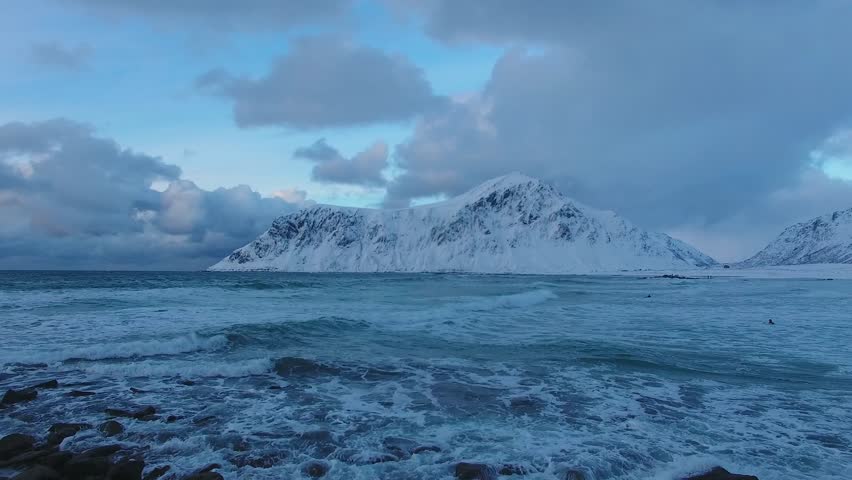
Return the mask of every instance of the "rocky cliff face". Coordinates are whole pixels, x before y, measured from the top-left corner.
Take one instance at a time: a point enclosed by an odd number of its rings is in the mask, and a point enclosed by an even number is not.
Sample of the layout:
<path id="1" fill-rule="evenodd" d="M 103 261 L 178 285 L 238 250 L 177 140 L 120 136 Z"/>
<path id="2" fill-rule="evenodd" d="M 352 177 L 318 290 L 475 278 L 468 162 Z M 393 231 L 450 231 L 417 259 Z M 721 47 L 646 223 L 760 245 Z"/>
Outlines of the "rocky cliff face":
<path id="1" fill-rule="evenodd" d="M 769 245 L 752 257 L 739 265 L 746 267 L 810 264 L 852 264 L 852 208 L 825 215 L 788 227 Z"/>
<path id="2" fill-rule="evenodd" d="M 264 270 L 314 272 L 451 272 L 504 273 L 584 273 L 623 270 L 689 268 L 715 265 L 714 260 L 686 244 L 663 234 L 643 231 L 613 213 L 592 209 L 566 198 L 549 185 L 520 174 L 509 174 L 486 182 L 464 194 L 444 202 L 398 210 L 381 210 L 318 205 L 276 219 L 269 230 L 254 241 L 212 266 L 210 270 Z"/>

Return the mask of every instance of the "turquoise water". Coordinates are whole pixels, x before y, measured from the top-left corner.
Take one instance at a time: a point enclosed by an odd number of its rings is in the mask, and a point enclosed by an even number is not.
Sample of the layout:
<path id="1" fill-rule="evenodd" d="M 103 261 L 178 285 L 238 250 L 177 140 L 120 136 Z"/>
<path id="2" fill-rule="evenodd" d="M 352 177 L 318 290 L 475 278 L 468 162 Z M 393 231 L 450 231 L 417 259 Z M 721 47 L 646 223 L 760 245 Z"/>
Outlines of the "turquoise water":
<path id="1" fill-rule="evenodd" d="M 852 453 L 852 281 L 545 276 L 409 275 L 328 275 L 252 273 L 96 273 L 0 272 L 0 387 L 11 388 L 57 377 L 63 388 L 43 392 L 36 401 L 0 411 L 0 433 L 24 431 L 42 435 L 53 421 L 104 421 L 104 408 L 155 405 L 163 418 L 156 421 L 129 421 L 120 442 L 149 447 L 148 465 L 171 464 L 179 473 L 216 461 L 227 478 L 299 478 L 302 463 L 320 457 L 332 465 L 327 478 L 451 479 L 451 466 L 460 461 L 519 465 L 533 478 L 552 479 L 567 467 L 584 471 L 589 479 L 668 479 L 715 464 L 770 480 L 792 478 L 847 479 Z M 85 431 L 67 440 L 63 448 L 82 448 L 104 442 L 96 431 Z M 424 448 L 398 459 L 387 456 L 399 438 Z M 98 392 L 94 396 L 72 399 L 63 394 L 71 388 Z M 246 465 L 252 455 L 268 461 Z"/>

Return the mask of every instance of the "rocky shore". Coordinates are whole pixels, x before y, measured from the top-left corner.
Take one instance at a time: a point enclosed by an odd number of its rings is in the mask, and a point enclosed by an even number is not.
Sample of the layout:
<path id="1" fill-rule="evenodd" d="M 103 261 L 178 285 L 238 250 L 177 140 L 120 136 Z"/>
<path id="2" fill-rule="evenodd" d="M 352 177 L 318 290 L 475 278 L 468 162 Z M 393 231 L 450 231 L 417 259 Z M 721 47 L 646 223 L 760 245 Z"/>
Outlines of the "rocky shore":
<path id="1" fill-rule="evenodd" d="M 223 467 L 216 463 L 200 465 L 194 472 L 177 474 L 169 465 L 146 463 L 146 447 L 111 442 L 123 435 L 127 427 L 121 422 L 157 422 L 172 423 L 182 419 L 173 415 L 164 415 L 153 405 L 134 409 L 108 408 L 103 410 L 104 421 L 97 425 L 86 423 L 55 423 L 43 432 L 2 433 L 0 440 L 0 480 L 92 480 L 97 479 L 120 480 L 215 480 L 225 478 L 217 471 Z M 300 433 L 293 446 L 315 458 L 301 464 L 299 471 L 304 478 L 321 478 L 331 474 L 333 459 L 356 464 L 406 461 L 416 455 L 442 452 L 438 445 L 425 445 L 405 438 L 387 437 L 383 443 L 384 452 L 369 454 L 343 448 L 327 430 Z M 495 480 L 501 477 L 521 477 L 542 471 L 526 465 L 503 464 L 497 465 L 465 461 L 448 464 L 447 475 L 462 480 Z M 37 399 L 41 390 L 61 388 L 57 379 L 6 391 L 0 402 L 0 412 L 11 411 Z M 288 453 L 270 451 L 254 452 L 246 445 L 242 453 L 229 460 L 236 467 L 270 468 L 289 457 Z M 677 480 L 757 480 L 757 477 L 731 473 L 721 467 L 715 467 L 707 471 Z M 79 450 L 65 441 L 81 432 L 97 432 L 102 445 Z M 581 468 L 566 468 L 555 472 L 559 480 L 593 480 L 594 474 Z M 70 399 L 91 397 L 98 392 L 70 389 L 63 394 Z M 210 417 L 191 420 L 199 428 L 215 418 Z"/>

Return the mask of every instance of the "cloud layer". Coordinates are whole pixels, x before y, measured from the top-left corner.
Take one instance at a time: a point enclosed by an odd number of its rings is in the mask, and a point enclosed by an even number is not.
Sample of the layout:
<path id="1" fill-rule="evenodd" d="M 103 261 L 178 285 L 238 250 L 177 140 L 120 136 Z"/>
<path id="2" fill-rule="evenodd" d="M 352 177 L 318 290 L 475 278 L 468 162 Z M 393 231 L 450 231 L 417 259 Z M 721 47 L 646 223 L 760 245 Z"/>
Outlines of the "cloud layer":
<path id="1" fill-rule="evenodd" d="M 305 38 L 294 42 L 288 54 L 278 59 L 267 74 L 259 78 L 237 77 L 222 69 L 213 70 L 197 78 L 196 85 L 199 89 L 221 95 L 233 102 L 234 118 L 239 127 L 276 126 L 303 129 L 365 125 L 373 123 L 400 122 L 440 106 L 445 101 L 433 93 L 423 71 L 403 57 L 389 55 L 375 48 L 358 46 L 336 39 L 324 38 Z"/>
<path id="2" fill-rule="evenodd" d="M 326 143 L 325 139 L 320 139 L 311 145 L 297 149 L 293 154 L 294 158 L 307 160 L 315 163 L 312 172 L 312 178 L 318 182 L 357 185 L 368 187 L 383 187 L 387 182 L 382 173 L 384 169 L 388 167 L 388 146 L 382 142 L 376 142 L 372 146 L 349 159 L 342 156 L 337 150 Z"/>
<path id="3" fill-rule="evenodd" d="M 280 198 L 265 198 L 245 185 L 208 191 L 181 177 L 181 169 L 158 158 L 123 148 L 112 140 L 98 137 L 85 125 L 64 118 L 34 123 L 12 122 L 0 126 L 0 218 L 6 219 L 0 227 L 0 268 L 149 268 L 170 269 L 203 268 L 249 241 L 266 228 L 272 218 L 295 208 L 295 204 Z M 162 191 L 152 188 L 156 182 L 167 187 Z"/>
<path id="4" fill-rule="evenodd" d="M 237 2 L 230 0 L 71 0 L 71 2 L 100 13 L 123 16 L 141 16 L 175 26 L 185 27 L 186 23 L 219 29 L 240 29 L 273 28 L 277 29 L 298 27 L 307 24 L 335 19 L 342 16 L 350 7 L 351 0 L 246 0 Z"/>
<path id="5" fill-rule="evenodd" d="M 418 4 L 414 12 L 424 16 L 428 31 L 439 40 L 451 43 L 480 42 L 512 46 L 495 66 L 489 82 L 480 95 L 426 116 L 417 126 L 413 137 L 398 147 L 397 156 L 404 173 L 390 183 L 387 204 L 399 207 L 413 198 L 438 194 L 455 194 L 485 178 L 516 169 L 556 181 L 564 191 L 592 205 L 613 209 L 648 227 L 672 230 L 692 225 L 693 236 L 748 215 L 747 227 L 775 230 L 779 227 L 772 200 L 785 192 L 810 196 L 806 216 L 852 203 L 848 185 L 833 183 L 812 166 L 810 152 L 835 131 L 849 125 L 852 101 L 852 62 L 839 61 L 843 45 L 852 44 L 852 4 L 830 0 L 811 2 L 617 2 L 507 1 L 501 2 L 436 0 Z M 834 193 L 821 196 L 815 186 L 830 184 Z M 797 219 L 788 214 L 783 223 Z"/>

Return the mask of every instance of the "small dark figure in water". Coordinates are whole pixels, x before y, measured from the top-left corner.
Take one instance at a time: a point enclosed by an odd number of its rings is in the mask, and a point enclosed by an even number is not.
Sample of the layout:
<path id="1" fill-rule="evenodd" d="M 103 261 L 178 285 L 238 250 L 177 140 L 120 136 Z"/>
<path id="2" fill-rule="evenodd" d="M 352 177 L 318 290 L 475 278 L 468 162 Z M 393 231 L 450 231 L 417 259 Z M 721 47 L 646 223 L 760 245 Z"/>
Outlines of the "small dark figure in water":
<path id="1" fill-rule="evenodd" d="M 775 322 L 771 319 L 769 319 L 768 322 L 769 325 L 775 325 Z"/>
<path id="2" fill-rule="evenodd" d="M 651 298 L 651 294 L 648 294 L 646 298 Z"/>

